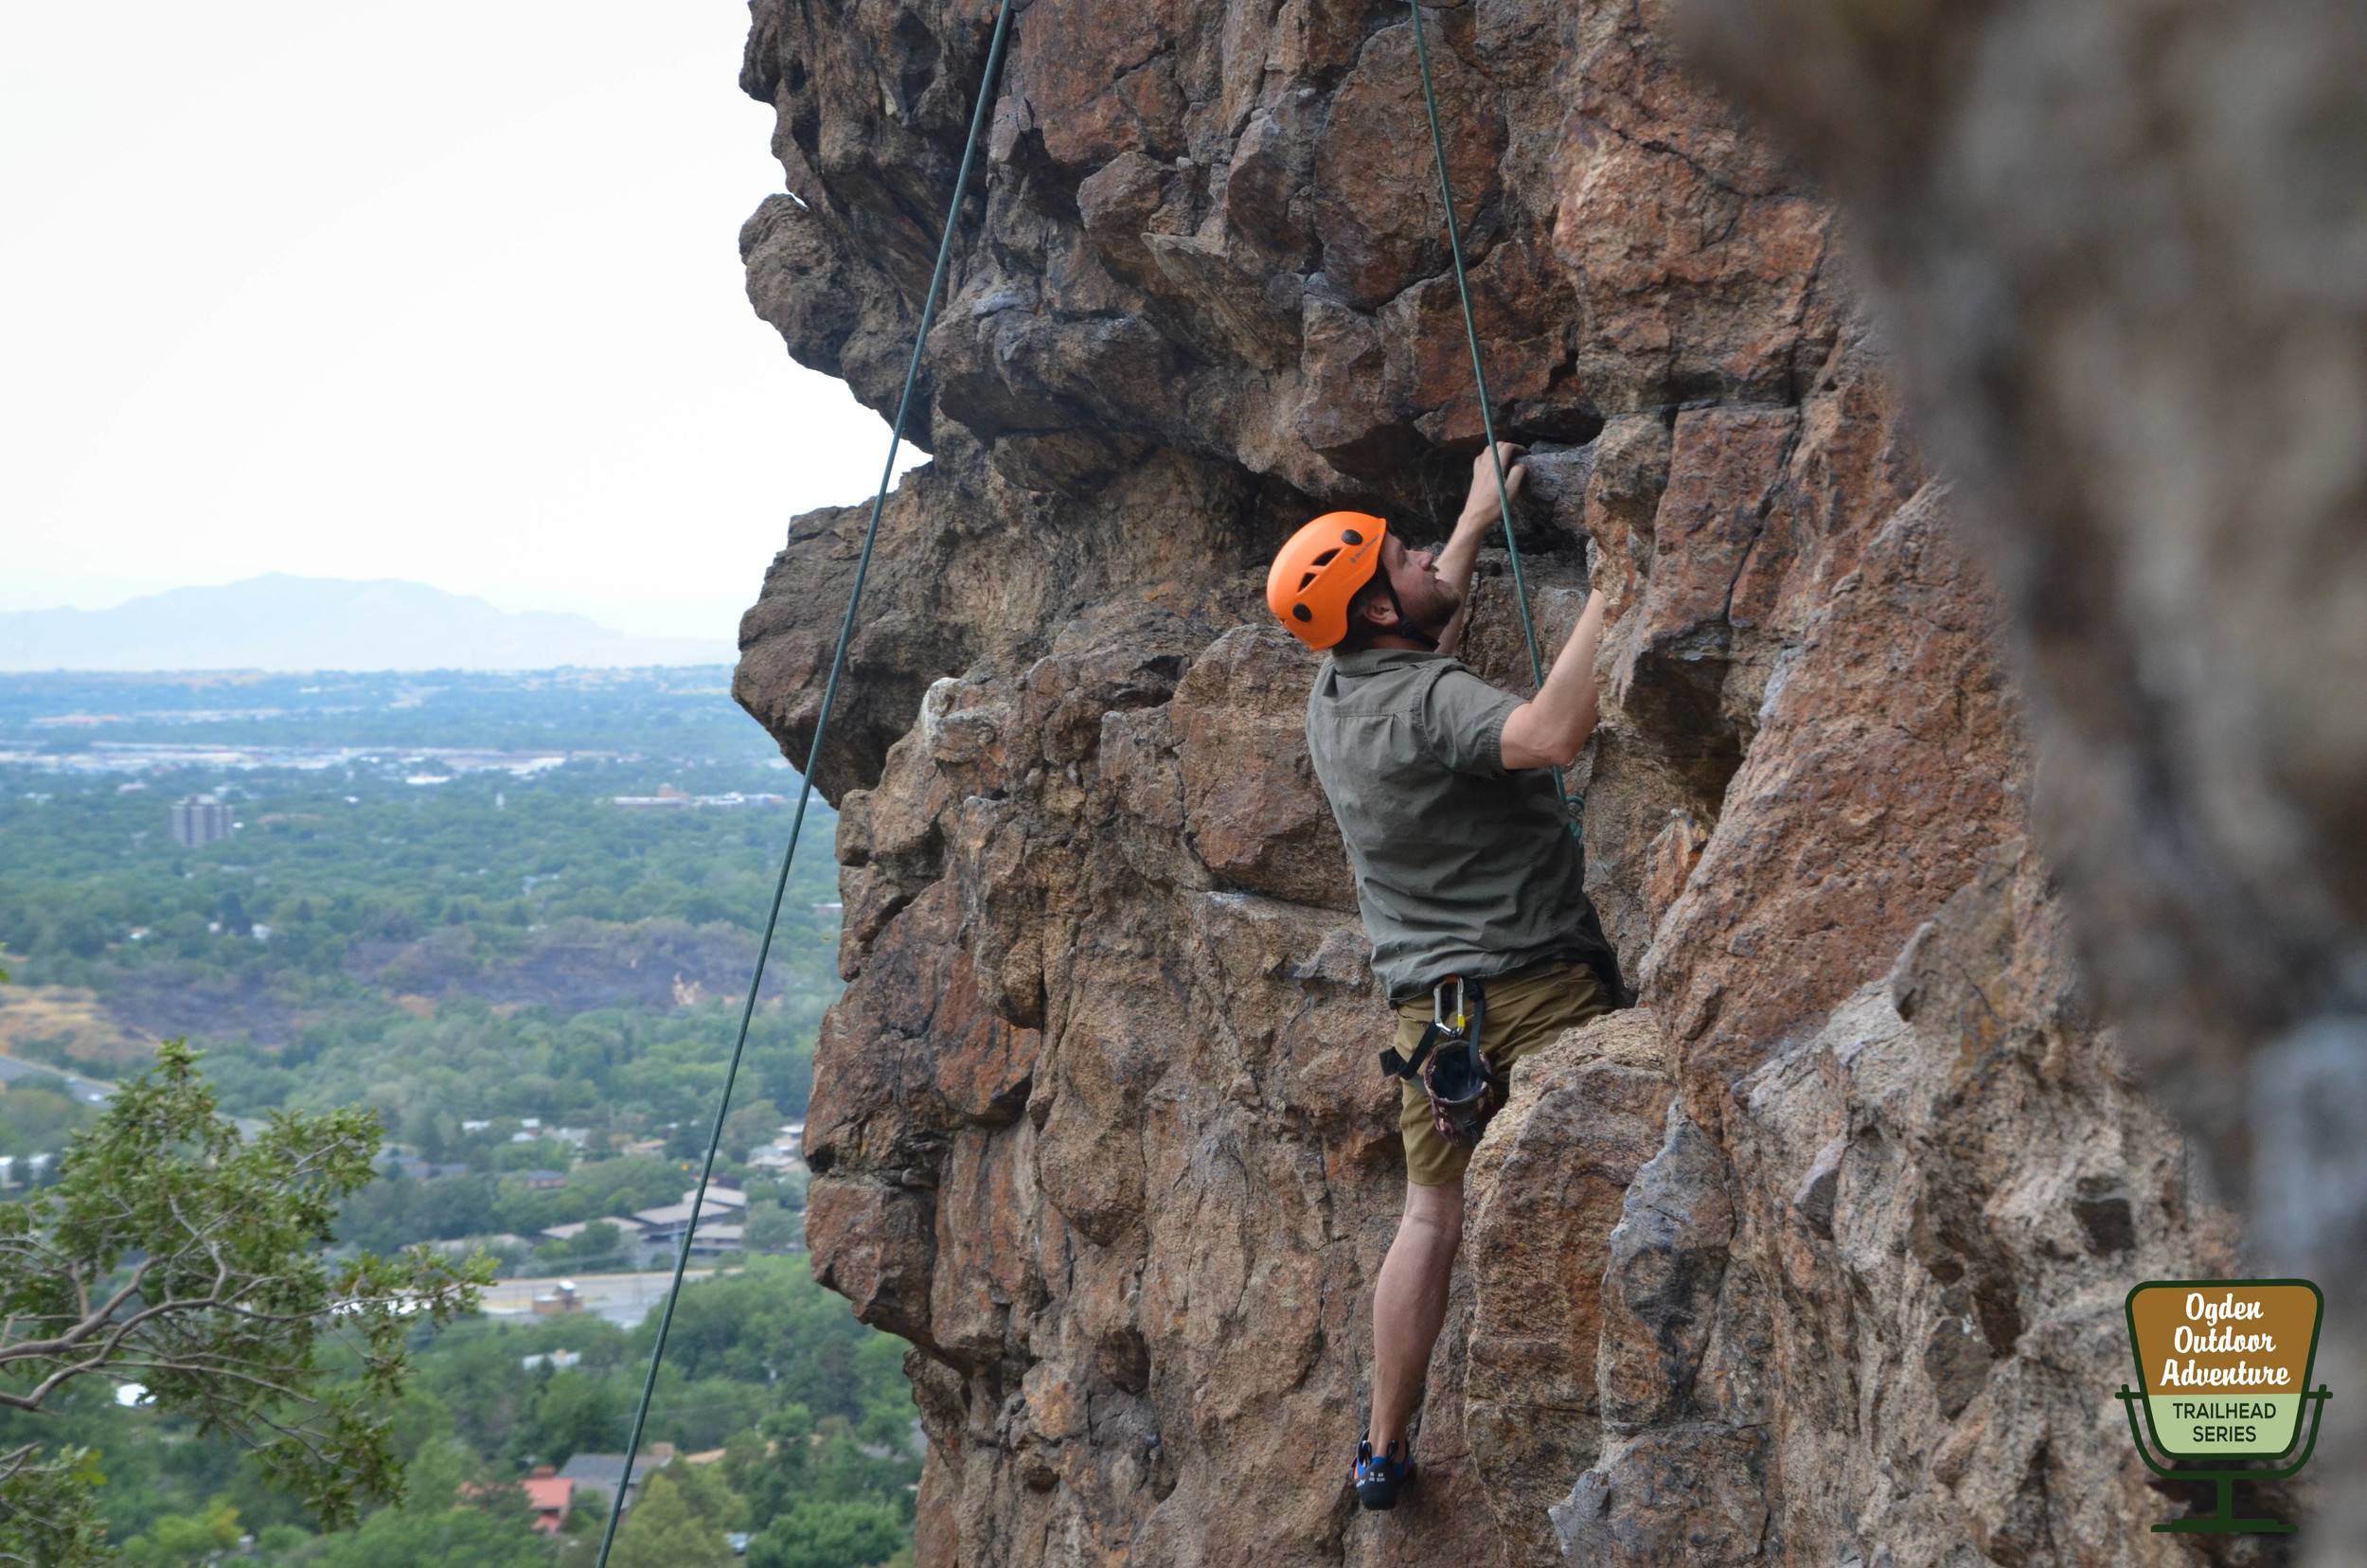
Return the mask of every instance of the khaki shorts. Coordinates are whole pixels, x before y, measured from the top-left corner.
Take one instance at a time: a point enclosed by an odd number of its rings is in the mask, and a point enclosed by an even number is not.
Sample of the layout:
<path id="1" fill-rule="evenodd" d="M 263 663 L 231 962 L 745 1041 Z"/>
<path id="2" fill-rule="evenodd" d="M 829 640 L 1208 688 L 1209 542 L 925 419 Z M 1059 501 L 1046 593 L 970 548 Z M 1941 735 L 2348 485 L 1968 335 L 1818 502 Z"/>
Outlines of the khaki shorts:
<path id="1" fill-rule="evenodd" d="M 1496 1074 L 1506 1075 L 1514 1061 L 1552 1043 L 1566 1030 L 1612 1010 L 1596 975 L 1590 967 L 1571 963 L 1516 979 L 1486 982 L 1481 1052 Z M 1434 1129 L 1428 1097 L 1416 1077 L 1401 1081 L 1401 1127 L 1409 1185 L 1428 1186 L 1449 1185 L 1461 1180 L 1473 1151 L 1451 1145 Z M 1427 994 L 1397 1006 L 1398 1023 L 1394 1043 L 1400 1056 L 1410 1056 L 1433 1019 L 1433 999 Z"/>

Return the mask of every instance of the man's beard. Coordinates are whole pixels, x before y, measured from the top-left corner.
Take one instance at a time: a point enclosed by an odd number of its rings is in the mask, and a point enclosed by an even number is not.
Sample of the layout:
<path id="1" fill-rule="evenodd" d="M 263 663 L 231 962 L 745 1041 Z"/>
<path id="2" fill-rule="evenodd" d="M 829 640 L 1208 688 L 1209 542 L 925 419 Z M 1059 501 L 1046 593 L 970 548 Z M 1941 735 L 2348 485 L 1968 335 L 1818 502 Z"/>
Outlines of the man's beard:
<path id="1" fill-rule="evenodd" d="M 1412 591 L 1392 585 L 1399 616 L 1408 628 L 1433 639 L 1441 636 L 1460 607 L 1460 602 L 1434 575 L 1424 574 Z"/>

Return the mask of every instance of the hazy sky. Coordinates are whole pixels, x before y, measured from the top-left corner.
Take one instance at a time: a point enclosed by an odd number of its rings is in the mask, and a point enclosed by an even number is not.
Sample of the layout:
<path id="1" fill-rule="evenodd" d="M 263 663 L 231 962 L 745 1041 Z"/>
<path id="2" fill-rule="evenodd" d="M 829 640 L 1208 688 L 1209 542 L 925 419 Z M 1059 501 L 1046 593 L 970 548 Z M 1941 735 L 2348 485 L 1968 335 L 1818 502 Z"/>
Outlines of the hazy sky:
<path id="1" fill-rule="evenodd" d="M 782 179 L 766 151 L 773 116 L 735 86 L 747 9 L 737 0 L 415 0 L 400 8 L 330 0 L 0 7 L 0 609 L 106 605 L 160 587 L 223 582 L 263 572 L 411 579 L 519 608 L 577 608 L 635 633 L 727 636 L 794 511 L 868 497 L 885 452 L 886 427 L 832 381 L 798 367 L 745 304 L 735 241 L 739 223 Z"/>

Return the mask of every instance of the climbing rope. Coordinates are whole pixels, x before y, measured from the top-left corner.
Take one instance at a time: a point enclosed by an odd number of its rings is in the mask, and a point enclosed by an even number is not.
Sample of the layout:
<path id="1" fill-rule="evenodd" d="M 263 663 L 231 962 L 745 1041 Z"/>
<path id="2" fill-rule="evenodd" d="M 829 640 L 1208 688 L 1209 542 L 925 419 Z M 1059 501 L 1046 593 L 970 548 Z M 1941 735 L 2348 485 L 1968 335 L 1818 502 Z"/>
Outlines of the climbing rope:
<path id="1" fill-rule="evenodd" d="M 1506 480 L 1493 423 L 1493 412 L 1456 220 L 1455 207 L 1419 0 L 1408 0 L 1429 126 L 1445 212 L 1445 223 L 1473 369 L 1482 420 L 1500 506 L 1500 519 L 1510 561 L 1514 590 L 1535 688 L 1540 694 L 1545 677 L 1526 592 L 1521 551 L 1516 539 Z M 1560 767 L 1552 769 L 1556 791 L 1571 818 L 1572 832 L 1582 839 L 1580 821 L 1584 798 L 1568 794 Z"/>
<path id="2" fill-rule="evenodd" d="M 625 1452 L 625 1468 L 614 1491 L 595 1568 L 606 1568 L 626 1505 L 626 1497 L 718 1152 L 807 811 L 872 558 L 937 301 L 946 276 L 969 177 L 1005 51 L 1013 0 L 1001 0 L 985 68 L 952 191 L 940 243 L 892 428 L 891 438 L 825 688 L 792 821 L 705 1154 Z"/>

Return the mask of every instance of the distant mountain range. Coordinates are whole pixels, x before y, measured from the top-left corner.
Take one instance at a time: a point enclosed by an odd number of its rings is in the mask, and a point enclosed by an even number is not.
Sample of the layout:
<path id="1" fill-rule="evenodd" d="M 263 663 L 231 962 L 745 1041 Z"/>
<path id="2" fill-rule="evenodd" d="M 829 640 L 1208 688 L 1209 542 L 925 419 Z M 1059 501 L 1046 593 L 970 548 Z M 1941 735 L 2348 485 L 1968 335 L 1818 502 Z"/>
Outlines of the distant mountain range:
<path id="1" fill-rule="evenodd" d="M 0 613 L 0 671 L 253 669 L 277 670 L 536 669 L 567 666 L 611 668 L 733 663 L 738 651 L 729 640 L 637 638 L 573 614 L 503 611 L 481 599 L 395 579 L 361 581 L 272 574 L 220 586 L 174 589 L 99 611 L 63 609 Z"/>

